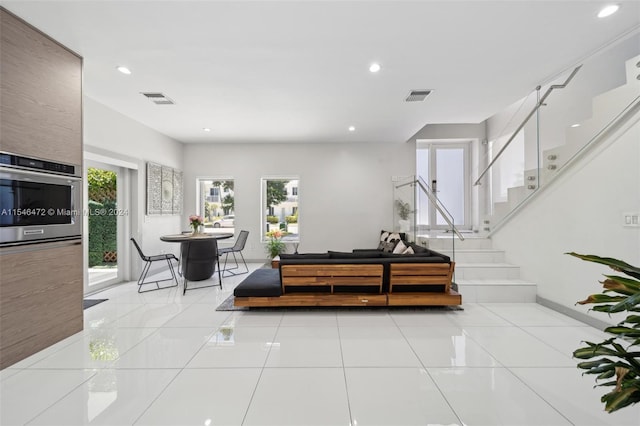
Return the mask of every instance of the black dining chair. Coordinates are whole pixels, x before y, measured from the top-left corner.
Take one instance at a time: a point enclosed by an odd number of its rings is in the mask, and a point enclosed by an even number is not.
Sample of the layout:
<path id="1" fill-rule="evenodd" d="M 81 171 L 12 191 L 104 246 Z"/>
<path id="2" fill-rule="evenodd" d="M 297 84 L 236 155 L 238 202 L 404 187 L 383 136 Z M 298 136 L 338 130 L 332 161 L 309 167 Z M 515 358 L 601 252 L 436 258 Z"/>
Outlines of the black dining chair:
<path id="1" fill-rule="evenodd" d="M 183 285 L 183 295 L 187 290 L 218 286 L 222 287 L 222 277 L 220 269 L 217 241 L 214 239 L 205 239 L 205 240 L 182 242 L 181 246 L 181 254 Z M 217 268 L 218 274 L 218 283 L 188 288 L 189 281 L 201 281 L 206 280 L 212 277 Z"/>
<path id="2" fill-rule="evenodd" d="M 223 274 L 227 273 L 231 275 L 239 275 L 244 274 L 249 272 L 246 262 L 242 253 L 246 244 L 247 238 L 248 240 L 249 231 L 241 230 L 235 244 L 231 247 L 227 247 L 219 249 L 218 252 L 219 256 L 225 255 L 224 264 L 222 268 Z M 244 272 L 237 272 L 234 270 L 241 269 L 236 255 L 237 252 L 239 254 L 244 265 Z M 230 253 L 234 257 L 235 266 L 227 268 L 227 262 Z"/>
<path id="3" fill-rule="evenodd" d="M 148 256 L 144 254 L 141 248 L 135 239 L 130 239 L 137 250 L 141 258 L 145 263 L 144 267 L 137 282 L 138 286 L 138 293 L 142 293 L 167 288 L 176 287 L 179 285 L 172 262 L 173 261 L 179 262 L 175 255 L 171 254 L 163 254 Z M 153 262 L 157 262 L 160 261 L 166 261 L 169 267 L 171 274 L 171 278 L 146 281 L 147 276 Z M 152 284 L 155 283 L 157 287 L 156 289 L 142 290 L 142 286 L 146 284 Z M 165 286 L 162 287 L 158 284 L 161 282 L 175 280 L 175 285 Z"/>

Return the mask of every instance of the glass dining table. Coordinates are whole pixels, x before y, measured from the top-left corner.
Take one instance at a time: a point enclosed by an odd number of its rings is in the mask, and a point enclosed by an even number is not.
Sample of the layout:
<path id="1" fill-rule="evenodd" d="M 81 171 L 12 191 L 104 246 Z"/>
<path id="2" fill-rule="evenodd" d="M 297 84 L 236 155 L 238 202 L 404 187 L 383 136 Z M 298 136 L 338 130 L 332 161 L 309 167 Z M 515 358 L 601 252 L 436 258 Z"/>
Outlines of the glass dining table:
<path id="1" fill-rule="evenodd" d="M 222 287 L 222 276 L 220 270 L 217 241 L 232 238 L 233 233 L 202 233 L 198 234 L 186 233 L 165 235 L 160 237 L 161 241 L 181 244 L 179 259 L 179 271 L 183 278 L 184 287 L 183 294 L 186 292 L 189 281 L 201 281 L 206 280 L 212 277 L 217 267 L 218 273 L 218 283 L 204 286 L 199 286 L 194 288 L 217 286 Z"/>

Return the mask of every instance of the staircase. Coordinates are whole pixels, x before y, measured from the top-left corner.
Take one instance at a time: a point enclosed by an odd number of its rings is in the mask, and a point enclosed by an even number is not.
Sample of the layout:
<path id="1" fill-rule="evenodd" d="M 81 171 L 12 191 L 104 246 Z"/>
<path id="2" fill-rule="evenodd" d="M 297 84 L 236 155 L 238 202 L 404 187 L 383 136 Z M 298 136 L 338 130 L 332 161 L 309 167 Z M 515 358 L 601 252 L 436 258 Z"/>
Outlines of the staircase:
<path id="1" fill-rule="evenodd" d="M 455 281 L 458 285 L 458 291 L 462 295 L 463 303 L 504 302 L 536 302 L 537 284 L 520 279 L 520 267 L 505 262 L 505 251 L 492 249 L 492 242 L 489 238 L 470 236 L 465 236 L 465 241 L 455 240 Z M 441 237 L 417 237 L 418 244 L 447 255 L 453 259 L 452 239 L 450 235 Z"/>
<path id="2" fill-rule="evenodd" d="M 626 77 L 626 84 L 598 95 L 592 99 L 592 116 L 580 123 L 578 127 L 571 127 L 566 129 L 564 137 L 564 143 L 542 151 L 540 169 L 524 170 L 524 185 L 507 189 L 507 201 L 493 203 L 492 215 L 484 219 L 485 226 L 483 231 L 494 231 L 509 214 L 513 212 L 540 187 L 544 186 L 553 180 L 564 166 L 583 150 L 590 141 L 599 135 L 602 129 L 622 115 L 632 116 L 640 111 L 640 55 L 626 61 L 625 67 Z"/>

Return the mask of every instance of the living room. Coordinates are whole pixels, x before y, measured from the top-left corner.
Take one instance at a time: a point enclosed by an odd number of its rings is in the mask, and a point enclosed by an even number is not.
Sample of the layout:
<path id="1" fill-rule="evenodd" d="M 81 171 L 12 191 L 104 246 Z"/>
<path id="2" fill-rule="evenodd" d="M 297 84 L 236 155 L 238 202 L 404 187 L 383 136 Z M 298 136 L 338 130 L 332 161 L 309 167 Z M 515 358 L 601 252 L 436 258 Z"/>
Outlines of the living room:
<path id="1" fill-rule="evenodd" d="M 593 34 L 593 39 L 583 45 L 583 51 L 570 50 L 580 36 L 548 41 L 541 49 L 554 49 L 554 42 L 563 44 L 557 56 L 566 56 L 553 69 L 541 67 L 538 74 L 518 67 L 518 60 L 507 60 L 513 67 L 509 72 L 523 74 L 525 91 L 510 94 L 507 102 L 500 103 L 490 96 L 485 100 L 496 107 L 489 111 L 468 111 L 469 105 L 448 106 L 449 110 L 460 107 L 460 120 L 448 121 L 427 103 L 414 110 L 407 110 L 414 105 L 403 104 L 408 118 L 394 120 L 384 114 L 388 97 L 402 99 L 410 89 L 424 88 L 423 85 L 434 90 L 426 102 L 437 102 L 446 89 L 432 86 L 430 81 L 411 79 L 408 82 L 396 81 L 393 84 L 403 87 L 390 95 L 383 84 L 386 77 L 394 73 L 391 60 L 360 54 L 354 61 L 358 63 L 364 93 L 385 92 L 369 121 L 368 111 L 346 108 L 352 115 L 347 116 L 343 109 L 339 118 L 339 129 L 329 135 L 320 132 L 316 137 L 312 130 L 317 127 L 313 117 L 299 123 L 299 107 L 290 109 L 290 114 L 280 121 L 283 129 L 293 132 L 280 138 L 277 135 L 277 123 L 265 126 L 264 121 L 270 121 L 260 115 L 269 111 L 270 103 L 260 98 L 253 99 L 254 116 L 232 124 L 241 130 L 243 126 L 251 130 L 236 139 L 215 134 L 227 130 L 224 123 L 204 122 L 205 114 L 196 117 L 179 113 L 187 98 L 175 96 L 169 81 L 156 78 L 154 69 L 138 80 L 126 80 L 130 76 L 120 75 L 115 68 L 120 62 L 111 64 L 108 70 L 94 72 L 100 63 L 83 51 L 82 36 L 58 40 L 84 57 L 86 87 L 95 87 L 101 77 L 112 81 L 117 78 L 135 100 L 131 103 L 160 121 L 176 126 L 180 121 L 190 128 L 184 140 L 166 134 L 132 117 L 130 111 L 108 106 L 109 96 L 86 93 L 82 99 L 84 162 L 108 164 L 126 171 L 128 182 L 128 222 L 120 234 L 119 256 L 123 258 L 121 279 L 129 284 L 112 287 L 112 300 L 119 300 L 118 308 L 98 307 L 87 309 L 85 327 L 96 334 L 99 312 L 110 310 L 107 324 L 119 323 L 127 331 L 118 330 L 120 343 L 126 340 L 125 334 L 130 333 L 131 345 L 119 346 L 121 356 L 153 333 L 160 333 L 159 323 L 164 318 L 176 334 L 165 336 L 165 343 L 173 340 L 182 342 L 179 331 L 190 336 L 180 363 L 156 363 L 154 358 L 147 363 L 165 372 L 149 372 L 150 399 L 138 401 L 141 408 L 129 417 L 120 419 L 123 424 L 161 422 L 163 402 L 175 409 L 170 400 L 191 404 L 181 399 L 180 391 L 187 389 L 189 381 L 182 381 L 186 375 L 214 378 L 231 389 L 235 398 L 242 393 L 231 387 L 235 380 L 250 389 L 263 373 L 265 382 L 276 369 L 279 360 L 273 360 L 284 343 L 309 346 L 321 354 L 324 349 L 317 344 L 328 342 L 332 352 L 324 360 L 306 352 L 309 362 L 281 362 L 292 374 L 300 373 L 306 381 L 336 381 L 326 389 L 341 389 L 333 385 L 347 382 L 354 393 L 356 389 L 366 394 L 362 388 L 378 383 L 400 383 L 415 392 L 410 396 L 398 390 L 398 393 L 413 401 L 417 397 L 424 403 L 425 395 L 436 395 L 438 391 L 430 387 L 427 394 L 411 387 L 410 382 L 420 375 L 410 376 L 408 366 L 425 371 L 432 367 L 433 382 L 441 385 L 446 401 L 455 407 L 455 415 L 441 415 L 439 422 L 459 423 L 480 419 L 480 423 L 493 424 L 501 420 L 494 416 L 497 410 L 487 409 L 474 412 L 472 404 L 457 400 L 454 374 L 428 363 L 427 339 L 441 342 L 443 336 L 418 338 L 426 318 L 433 325 L 442 324 L 448 333 L 450 327 L 473 328 L 472 323 L 495 327 L 483 335 L 482 326 L 465 334 L 457 330 L 449 340 L 466 342 L 469 360 L 458 367 L 471 366 L 488 374 L 465 384 L 487 392 L 492 368 L 501 363 L 514 369 L 508 373 L 506 367 L 498 372 L 499 380 L 514 386 L 513 378 L 503 375 L 516 374 L 520 360 L 508 359 L 509 349 L 490 346 L 497 327 L 518 325 L 517 333 L 534 333 L 536 328 L 551 324 L 569 332 L 576 332 L 573 320 L 534 304 L 488 306 L 470 305 L 460 314 L 466 318 L 457 323 L 432 314 L 381 316 L 374 312 L 370 317 L 333 312 L 324 314 L 296 312 L 293 315 L 259 313 L 251 321 L 234 312 L 231 317 L 220 317 L 221 313 L 205 313 L 204 307 L 197 304 L 207 302 L 207 308 L 220 302 L 221 294 L 228 295 L 229 288 L 239 283 L 241 279 L 225 279 L 225 293 L 189 291 L 181 303 L 169 289 L 146 297 L 143 304 L 131 294 L 120 293 L 128 289 L 135 294 L 135 282 L 142 266 L 127 238 L 137 237 L 146 253 L 166 253 L 176 248 L 163 242 L 159 238 L 167 233 L 178 233 L 188 228 L 188 215 L 200 213 L 196 187 L 197 178 L 234 179 L 235 230 L 245 229 L 251 233 L 244 254 L 254 268 L 267 261 L 263 238 L 262 178 L 294 177 L 300 180 L 300 252 L 349 251 L 354 248 L 375 247 L 380 230 L 395 227 L 393 179 L 416 175 L 417 140 L 465 139 L 473 149 L 470 175 L 475 178 L 481 170 L 479 154 L 483 143 L 502 131 L 498 123 L 491 120 L 505 108 L 531 93 L 536 84 L 548 84 L 548 78 L 570 69 L 603 45 L 633 43 L 638 37 L 637 2 L 623 2 L 624 24 L 608 24 L 608 30 L 597 30 L 594 23 L 580 27 L 580 35 Z M 589 315 L 586 308 L 573 305 L 587 294 L 598 291 L 597 280 L 604 269 L 585 264 L 563 254 L 570 251 L 621 258 L 632 264 L 640 264 L 640 230 L 623 226 L 623 213 L 640 210 L 640 154 L 637 142 L 637 124 L 622 137 L 611 139 L 591 150 L 568 172 L 491 235 L 494 247 L 505 250 L 508 260 L 521 268 L 522 276 L 536 283 L 538 295 L 556 309 L 574 315 Z M 81 346 L 82 337 L 64 341 L 27 362 L 2 371 L 3 391 L 11 378 L 40 369 L 64 390 L 38 400 L 32 416 L 12 410 L 9 424 L 31 422 L 37 415 L 49 413 L 37 421 L 51 422 L 63 407 L 73 407 L 74 403 L 63 400 L 68 391 L 90 388 L 92 382 L 81 378 L 78 372 L 85 367 L 106 380 L 115 359 L 65 362 L 60 358 L 44 359 L 65 348 L 71 350 L 73 345 Z M 575 415 L 558 407 L 564 405 L 538 389 L 534 370 L 546 368 L 545 377 L 553 377 L 552 369 L 563 370 L 558 376 L 570 377 L 568 371 L 576 363 L 570 359 L 543 365 L 527 359 L 520 377 L 526 377 L 527 385 L 517 395 L 498 395 L 492 400 L 505 404 L 513 398 L 519 408 L 526 407 L 527 398 L 537 399 L 528 408 L 539 409 L 550 416 L 544 418 L 556 423 L 580 423 L 585 412 Z M 181 214 L 147 215 L 146 165 L 151 162 L 183 171 L 184 199 Z M 270 361 L 265 354 L 246 363 L 206 363 L 206 355 L 184 368 L 185 376 L 178 375 L 195 354 L 198 342 L 228 347 L 228 340 L 224 340 L 230 321 L 236 326 L 236 348 L 245 343 L 240 328 L 243 325 L 250 327 L 253 357 L 261 351 L 256 341 L 268 346 Z M 359 335 L 374 339 L 367 331 L 371 324 L 381 325 L 391 335 L 389 328 L 397 327 L 413 345 L 423 364 L 409 362 L 390 356 L 388 365 L 383 359 L 375 358 L 383 364 L 370 365 L 364 349 L 385 353 L 381 346 L 358 346 Z M 230 402 L 227 407 L 215 406 L 219 411 L 231 410 L 235 400 L 245 407 L 234 412 L 235 417 L 222 417 L 229 424 L 262 424 L 270 422 L 283 425 L 288 419 L 276 416 L 266 418 L 261 410 L 271 402 L 267 390 L 279 395 L 291 395 L 292 389 L 300 389 L 300 380 L 288 377 L 289 386 L 261 388 L 256 392 L 255 404 L 249 409 L 252 396 L 244 394 Z M 372 402 L 366 403 L 346 391 L 329 401 L 336 402 L 336 411 L 317 418 L 326 425 L 343 421 L 398 424 L 401 414 L 392 410 L 396 418 L 367 418 L 366 409 L 383 416 Z M 59 16 L 61 23 L 75 20 L 73 8 L 52 12 L 56 2 L 29 5 L 30 2 L 1 1 L 2 5 L 52 36 L 63 33 L 55 18 L 46 19 L 46 15 Z M 471 64 L 483 53 L 468 37 L 455 44 L 457 50 L 450 54 L 457 57 L 466 57 L 464 63 Z M 121 383 L 126 383 L 122 375 L 131 374 L 127 380 L 147 373 L 143 354 L 139 361 L 130 357 L 116 373 Z M 175 98 L 176 106 L 157 106 L 149 103 L 139 92 L 160 90 Z M 324 75 L 334 76 L 337 71 L 331 66 L 296 80 L 296 85 L 307 87 L 324 80 Z M 305 326 L 300 328 L 316 337 L 316 343 L 311 338 L 296 335 L 297 327 L 285 327 L 296 321 L 300 324 L 339 325 L 330 330 L 310 331 Z M 313 409 L 313 397 L 300 396 L 300 412 L 293 409 L 290 421 L 305 424 L 303 408 Z M 469 228 L 483 234 L 484 225 L 479 203 L 473 203 Z M 197 320 L 222 326 L 214 335 L 196 336 Z M 135 55 L 129 58 L 133 77 L 140 76 L 146 56 L 138 52 L 138 66 L 135 66 Z M 141 313 L 136 319 L 122 320 L 133 311 L 127 309 L 145 304 L 148 323 L 143 322 Z M 632 424 L 637 419 L 637 409 L 626 417 L 610 417 L 612 424 Z M 509 411 L 508 419 L 515 422 L 537 424 L 531 412 L 523 418 Z M 461 79 L 475 72 L 471 66 L 460 66 L 451 71 Z M 109 411 L 92 413 L 82 421 L 89 424 L 93 414 L 96 421 L 118 417 L 104 417 Z M 367 66 L 373 60 L 380 60 L 382 67 L 378 75 L 372 75 Z M 408 424 L 417 424 L 419 416 L 405 406 Z M 464 15 L 458 24 L 461 27 L 475 19 L 466 15 L 462 9 L 453 9 Z M 252 87 L 262 85 L 259 70 L 253 70 Z M 138 350 L 156 351 L 164 344 L 145 346 L 143 343 Z M 498 361 L 480 357 L 482 345 Z M 562 419 L 547 411 L 546 403 L 563 413 Z M 184 316 L 172 323 L 170 321 L 190 308 L 191 322 Z M 594 400 L 581 400 L 583 404 L 598 407 L 598 391 Z M 340 351 L 336 346 L 341 342 L 344 344 L 344 360 L 338 362 Z M 175 413 L 168 413 L 165 422 L 177 424 Z M 403 132 L 389 135 L 388 128 L 402 126 Z M 369 367 L 373 374 L 366 379 L 357 376 Z M 110 391 L 99 392 L 106 400 L 115 401 Z M 570 14 L 564 9 L 558 9 L 558 17 L 567 18 Z M 539 37 L 539 26 L 524 39 Z M 195 388 L 207 392 L 207 385 L 201 380 Z M 11 405 L 11 400 L 3 397 L 2 410 Z M 14 390 L 18 402 L 26 401 L 25 396 Z M 346 26 L 354 16 L 352 13 L 339 24 Z M 482 98 L 468 101 L 470 105 L 484 103 Z M 388 52 L 401 52 L 392 42 Z M 261 139 L 259 129 L 271 129 L 274 134 L 265 132 Z M 322 41 L 315 38 L 308 43 L 323 46 Z M 374 44 L 389 42 L 379 35 Z M 477 200 L 482 189 L 470 189 L 477 192 L 471 198 Z M 563 34 L 554 20 L 555 35 Z M 512 84 L 502 75 L 500 85 Z M 381 402 L 386 395 L 379 395 L 371 401 Z M 580 383 L 590 389 L 591 378 Z M 418 37 L 419 31 L 409 32 L 409 37 Z M 411 73 L 412 77 L 425 71 L 419 69 Z M 171 303 L 159 307 L 171 295 Z M 546 395 L 538 402 L 536 392 Z M 234 368 L 243 371 L 233 378 Z M 329 369 L 328 379 L 319 377 Z M 508 331 L 516 342 L 516 331 Z M 187 16 L 176 14 L 178 22 Z M 475 366 L 471 359 L 482 358 Z M 108 49 L 118 50 L 118 42 Z M 153 404 L 146 417 L 140 417 Z M 519 49 L 510 45 L 509 53 Z M 277 98 L 278 87 L 271 88 Z M 300 20 L 295 28 L 304 27 Z M 602 316 L 600 320 L 615 322 Z M 186 395 L 197 399 L 190 391 Z M 208 418 L 198 418 L 200 424 Z M 625 64 L 620 63 L 621 75 Z M 305 19 L 312 20 L 307 11 Z M 345 410 L 354 412 L 343 416 Z M 324 22 L 331 23 L 331 15 Z M 352 405 L 345 409 L 345 401 Z M 607 418 L 597 417 L 603 423 Z M 595 11 L 601 4 L 593 5 Z M 438 58 L 443 62 L 449 57 Z M 487 47 L 491 51 L 499 47 Z"/>

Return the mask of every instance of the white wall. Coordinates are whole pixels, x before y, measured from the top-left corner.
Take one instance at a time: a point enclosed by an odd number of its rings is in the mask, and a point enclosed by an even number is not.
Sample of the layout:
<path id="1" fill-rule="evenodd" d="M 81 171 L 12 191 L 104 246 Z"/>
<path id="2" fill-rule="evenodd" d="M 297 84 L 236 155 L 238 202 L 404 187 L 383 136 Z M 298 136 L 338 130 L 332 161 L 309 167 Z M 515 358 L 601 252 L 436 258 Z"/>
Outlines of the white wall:
<path id="1" fill-rule="evenodd" d="M 380 230 L 393 226 L 392 176 L 406 176 L 415 174 L 415 143 L 381 144 L 215 144 L 211 145 L 185 144 L 184 155 L 185 201 L 183 223 L 187 224 L 187 215 L 195 213 L 197 200 L 195 181 L 197 177 L 232 177 L 234 181 L 236 230 L 245 229 L 251 232 L 244 253 L 246 258 L 256 260 L 266 259 L 266 253 L 261 242 L 260 228 L 261 218 L 261 177 L 291 175 L 299 177 L 300 221 L 301 241 L 298 252 L 323 252 L 327 250 L 346 250 L 375 247 Z"/>
<path id="2" fill-rule="evenodd" d="M 506 250 L 508 261 L 520 266 L 523 278 L 537 283 L 539 296 L 580 312 L 586 312 L 588 307 L 574 306 L 575 302 L 585 299 L 587 295 L 600 292 L 603 288 L 598 283 L 604 273 L 613 273 L 609 268 L 576 259 L 562 253 L 573 252 L 618 258 L 636 266 L 640 265 L 640 228 L 623 227 L 623 212 L 640 212 L 640 122 L 636 122 L 632 128 L 618 137 L 613 137 L 597 146 L 566 173 L 559 177 L 540 193 L 537 198 L 493 235 L 494 247 Z M 601 320 L 615 322 L 600 313 L 590 313 Z"/>
<path id="3" fill-rule="evenodd" d="M 146 216 L 146 162 L 149 161 L 183 170 L 183 144 L 119 113 L 85 96 L 83 100 L 83 126 L 85 151 L 132 162 L 138 165 L 138 171 L 134 175 L 132 181 L 133 205 L 131 211 L 131 233 L 140 243 L 144 251 L 150 254 L 171 251 L 178 254 L 178 247 L 167 247 L 167 243 L 161 242 L 158 238 L 165 233 L 181 230 L 182 217 L 178 215 Z M 139 262 L 133 262 L 134 267 L 132 274 L 135 279 L 139 270 Z"/>

